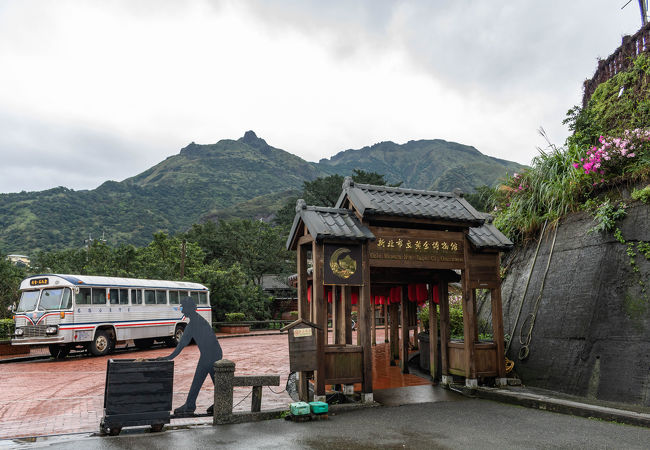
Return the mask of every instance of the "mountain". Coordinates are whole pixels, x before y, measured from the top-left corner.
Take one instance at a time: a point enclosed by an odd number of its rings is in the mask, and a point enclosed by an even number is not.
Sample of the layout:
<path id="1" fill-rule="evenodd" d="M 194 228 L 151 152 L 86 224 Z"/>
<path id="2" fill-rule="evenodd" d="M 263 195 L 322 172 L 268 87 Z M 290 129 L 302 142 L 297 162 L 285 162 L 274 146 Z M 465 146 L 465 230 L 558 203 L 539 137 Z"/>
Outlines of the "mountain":
<path id="1" fill-rule="evenodd" d="M 385 142 L 358 150 L 347 150 L 317 163 L 311 163 L 287 152 L 269 145 L 252 131 L 248 131 L 242 138 L 235 140 L 226 139 L 210 145 L 190 144 L 174 155 L 138 175 L 120 182 L 107 181 L 96 189 L 76 191 L 61 187 L 38 192 L 0 194 L 0 252 L 33 255 L 36 251 L 78 247 L 91 235 L 96 238 L 103 234 L 110 245 L 128 244 L 147 245 L 156 231 L 174 233 L 185 230 L 198 221 L 237 217 L 267 219 L 282 206 L 288 197 L 299 194 L 304 181 L 336 173 L 349 176 L 354 168 L 385 174 L 388 181 L 403 181 L 404 187 L 450 191 L 457 186 L 466 191 L 485 184 L 492 185 L 507 172 L 521 170 L 522 166 L 483 155 L 475 148 L 441 140 L 411 141 L 403 145 Z"/>
<path id="2" fill-rule="evenodd" d="M 403 186 L 418 189 L 448 191 L 459 188 L 465 192 L 471 192 L 476 187 L 483 185 L 492 185 L 507 173 L 512 173 L 523 170 L 523 166 L 517 163 L 486 156 L 473 147 L 442 140 L 419 140 L 400 145 L 390 141 L 380 143 L 357 150 L 349 150 L 343 151 L 329 159 L 322 159 L 318 164 L 322 170 L 348 175 L 355 168 L 384 174 L 388 182 L 403 182 Z"/>

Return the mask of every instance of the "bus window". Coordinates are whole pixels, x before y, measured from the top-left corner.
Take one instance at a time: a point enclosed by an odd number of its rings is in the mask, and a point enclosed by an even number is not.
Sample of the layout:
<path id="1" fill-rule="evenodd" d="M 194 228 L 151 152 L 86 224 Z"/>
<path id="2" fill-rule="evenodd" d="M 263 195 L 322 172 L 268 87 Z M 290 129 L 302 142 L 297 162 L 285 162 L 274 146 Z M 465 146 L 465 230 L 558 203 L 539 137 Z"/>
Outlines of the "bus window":
<path id="1" fill-rule="evenodd" d="M 136 289 L 138 290 L 132 290 L 131 294 L 131 298 L 132 304 L 143 304 L 142 291 L 141 289 Z"/>
<path id="2" fill-rule="evenodd" d="M 72 307 L 72 298 L 70 289 L 65 288 L 62 299 L 60 308 L 63 309 L 71 309 Z"/>
<path id="3" fill-rule="evenodd" d="M 119 304 L 119 290 L 117 289 L 110 289 L 109 292 L 109 301 L 111 305 L 115 305 Z"/>
<path id="4" fill-rule="evenodd" d="M 74 297 L 74 302 L 78 305 L 90 305 L 90 288 L 78 288 L 79 292 L 76 293 Z"/>
<path id="5" fill-rule="evenodd" d="M 206 305 L 208 304 L 207 295 L 207 293 L 205 292 L 200 292 L 199 295 L 199 304 Z"/>
<path id="6" fill-rule="evenodd" d="M 95 305 L 105 305 L 106 303 L 106 289 L 104 288 L 92 288 L 92 304 Z"/>
<path id="7" fill-rule="evenodd" d="M 128 305 L 129 301 L 128 293 L 128 289 L 120 289 L 119 292 L 119 304 L 122 305 Z"/>
<path id="8" fill-rule="evenodd" d="M 64 289 L 62 288 L 58 288 L 56 289 L 44 289 L 41 295 L 39 306 L 39 310 L 51 310 L 60 309 L 61 299 Z"/>
<path id="9" fill-rule="evenodd" d="M 199 302 L 198 292 L 192 292 L 191 291 L 190 296 L 195 303 L 196 304 L 197 304 L 198 306 Z"/>
<path id="10" fill-rule="evenodd" d="M 179 292 L 177 291 L 169 291 L 169 296 L 170 304 L 178 304 L 180 303 Z"/>
<path id="11" fill-rule="evenodd" d="M 157 292 L 156 290 L 156 304 L 167 304 L 167 291 L 158 290 Z"/>
<path id="12" fill-rule="evenodd" d="M 144 292 L 144 296 L 145 304 L 156 304 L 155 295 L 155 291 L 151 290 L 145 290 Z"/>

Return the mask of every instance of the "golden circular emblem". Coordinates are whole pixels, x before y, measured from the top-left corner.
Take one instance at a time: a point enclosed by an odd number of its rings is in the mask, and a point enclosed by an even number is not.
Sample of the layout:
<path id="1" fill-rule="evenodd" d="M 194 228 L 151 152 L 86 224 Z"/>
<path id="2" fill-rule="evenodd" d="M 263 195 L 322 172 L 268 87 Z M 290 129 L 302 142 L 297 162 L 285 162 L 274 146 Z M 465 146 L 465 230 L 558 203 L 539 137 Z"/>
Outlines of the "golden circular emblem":
<path id="1" fill-rule="evenodd" d="M 350 278 L 357 270 L 357 263 L 350 255 L 342 256 L 345 254 L 350 252 L 350 250 L 346 248 L 339 248 L 332 253 L 329 264 L 332 271 L 335 275 L 341 278 L 346 279 Z"/>

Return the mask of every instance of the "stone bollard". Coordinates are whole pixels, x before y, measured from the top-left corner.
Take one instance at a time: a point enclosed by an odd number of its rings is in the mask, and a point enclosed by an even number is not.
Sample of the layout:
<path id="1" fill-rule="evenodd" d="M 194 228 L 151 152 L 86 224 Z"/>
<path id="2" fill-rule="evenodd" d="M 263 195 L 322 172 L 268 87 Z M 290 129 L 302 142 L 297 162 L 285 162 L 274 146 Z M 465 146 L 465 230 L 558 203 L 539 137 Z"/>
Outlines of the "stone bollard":
<path id="1" fill-rule="evenodd" d="M 214 409 L 213 424 L 223 424 L 232 422 L 233 414 L 233 389 L 234 381 L 235 363 L 225 358 L 214 363 L 215 374 L 214 393 Z"/>

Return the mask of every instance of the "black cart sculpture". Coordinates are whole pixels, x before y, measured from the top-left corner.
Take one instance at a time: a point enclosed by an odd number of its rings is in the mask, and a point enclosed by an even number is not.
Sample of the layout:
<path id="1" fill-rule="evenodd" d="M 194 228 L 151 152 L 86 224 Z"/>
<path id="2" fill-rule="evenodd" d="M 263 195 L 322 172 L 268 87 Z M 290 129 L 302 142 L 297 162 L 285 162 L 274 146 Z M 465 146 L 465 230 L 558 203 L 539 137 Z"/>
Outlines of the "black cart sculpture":
<path id="1" fill-rule="evenodd" d="M 170 423 L 172 404 L 174 365 L 173 361 L 152 360 L 136 361 L 132 359 L 115 360 L 109 359 L 107 365 L 107 370 L 104 401 L 104 415 L 100 424 L 100 430 L 103 434 L 118 435 L 124 426 L 136 426 L 151 425 L 152 431 L 161 431 L 166 423 Z"/>

